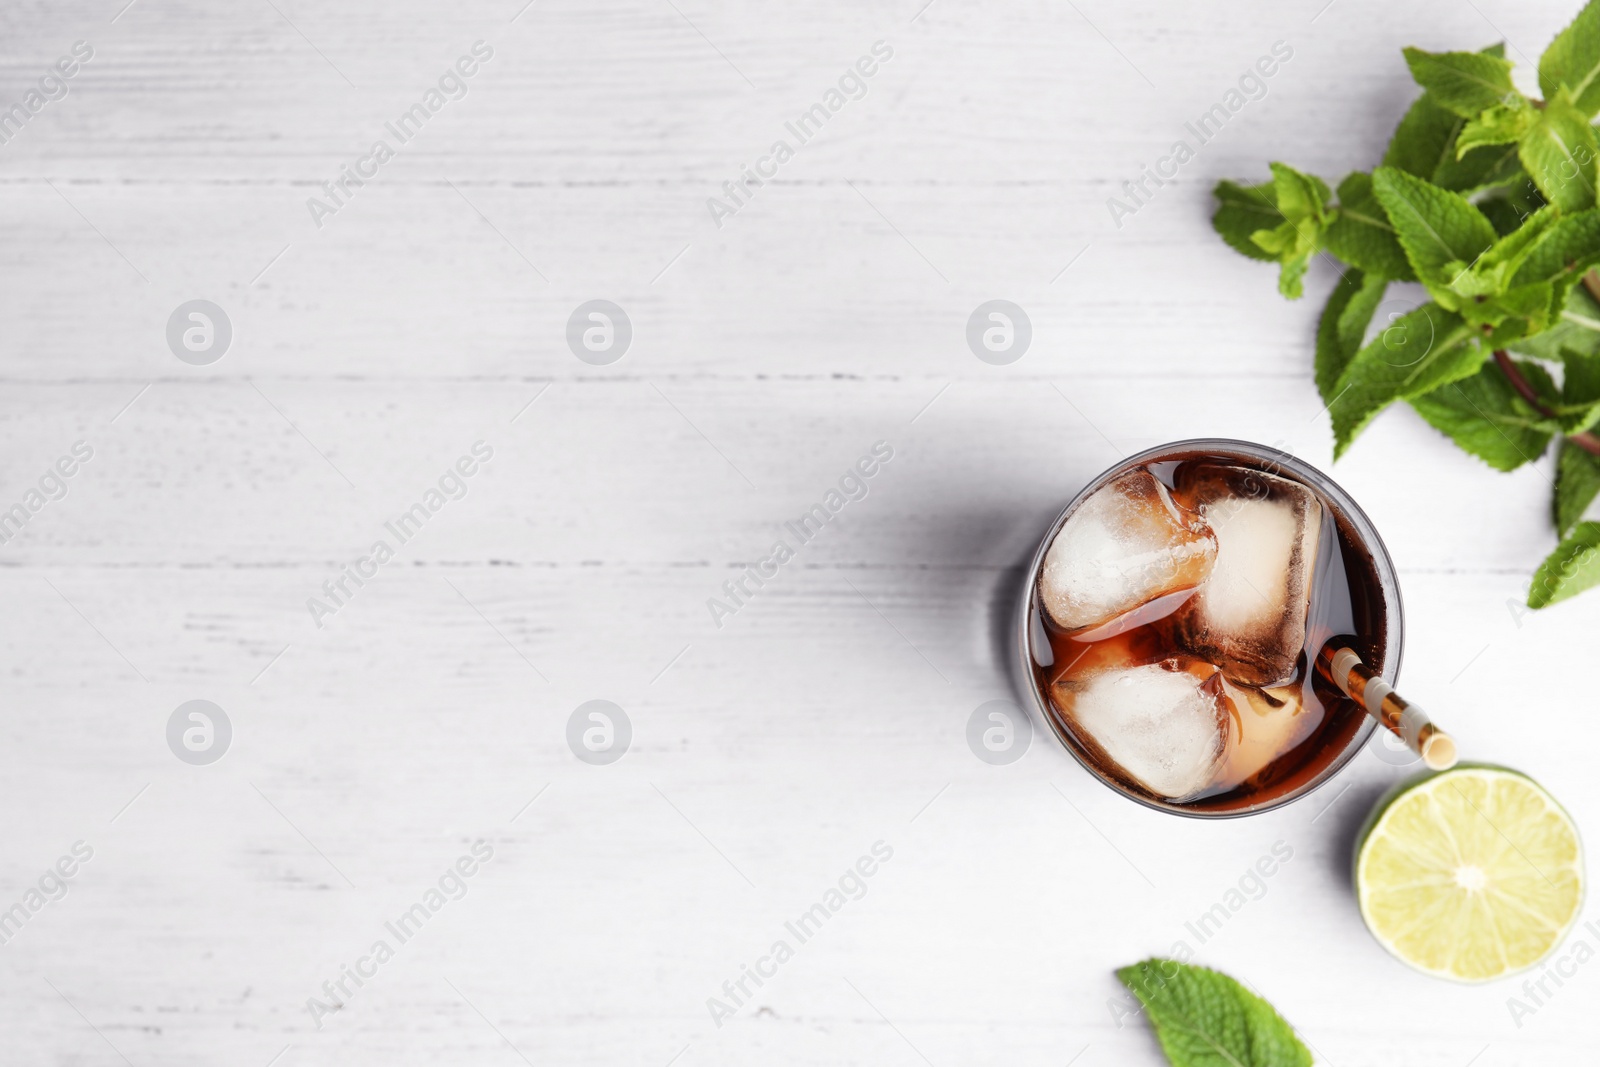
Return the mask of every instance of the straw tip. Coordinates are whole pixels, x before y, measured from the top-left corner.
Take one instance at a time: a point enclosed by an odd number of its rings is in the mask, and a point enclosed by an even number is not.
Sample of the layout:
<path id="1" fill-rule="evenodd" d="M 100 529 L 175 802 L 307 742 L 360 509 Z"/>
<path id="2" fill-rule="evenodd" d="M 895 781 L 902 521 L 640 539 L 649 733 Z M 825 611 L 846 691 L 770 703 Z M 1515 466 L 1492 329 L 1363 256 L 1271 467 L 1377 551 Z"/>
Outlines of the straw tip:
<path id="1" fill-rule="evenodd" d="M 1421 755 L 1426 766 L 1431 770 L 1440 771 L 1454 767 L 1458 760 L 1457 746 L 1454 741 L 1448 734 L 1435 730 L 1423 745 Z"/>

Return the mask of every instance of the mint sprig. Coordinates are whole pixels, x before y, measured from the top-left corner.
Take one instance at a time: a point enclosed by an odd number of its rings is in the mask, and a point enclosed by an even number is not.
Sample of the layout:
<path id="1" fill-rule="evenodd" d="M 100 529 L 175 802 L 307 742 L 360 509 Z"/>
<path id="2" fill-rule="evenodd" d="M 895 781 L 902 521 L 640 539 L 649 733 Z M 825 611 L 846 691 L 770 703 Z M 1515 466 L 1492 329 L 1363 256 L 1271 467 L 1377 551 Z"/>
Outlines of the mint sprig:
<path id="1" fill-rule="evenodd" d="M 1117 977 L 1142 1003 L 1165 1055 L 1173 1067 L 1310 1067 L 1313 1057 L 1286 1021 L 1266 1002 L 1223 973 L 1168 959 L 1154 958 L 1117 970 Z"/>
<path id="2" fill-rule="evenodd" d="M 1501 43 L 1476 52 L 1402 51 L 1421 93 L 1402 118 L 1378 167 L 1345 175 L 1334 194 L 1320 177 L 1273 161 L 1270 182 L 1218 184 L 1214 227 L 1229 245 L 1248 257 L 1279 264 L 1279 292 L 1292 299 L 1302 296 L 1310 262 L 1322 256 L 1341 273 L 1318 321 L 1314 381 L 1330 413 L 1338 459 L 1380 412 L 1395 401 L 1409 402 L 1432 427 L 1496 470 L 1512 470 L 1541 458 L 1555 442 L 1558 451 L 1553 520 L 1562 541 L 1534 576 L 1528 605 L 1542 608 L 1600 583 L 1600 524 L 1580 521 L 1600 495 L 1600 168 L 1600 136 L 1592 122 L 1600 111 L 1600 0 L 1590 0 L 1546 50 L 1537 69 L 1542 100 L 1519 91 Z M 1430 300 L 1408 313 L 1377 315 L 1392 282 L 1420 281 Z"/>
<path id="3" fill-rule="evenodd" d="M 1274 205 L 1283 221 L 1271 229 L 1257 230 L 1250 235 L 1251 242 L 1281 264 L 1279 287 L 1285 297 L 1296 299 L 1302 295 L 1301 279 L 1313 257 L 1321 250 L 1326 232 L 1334 217 L 1329 208 L 1332 193 L 1320 179 L 1302 173 L 1282 163 L 1271 163 Z"/>

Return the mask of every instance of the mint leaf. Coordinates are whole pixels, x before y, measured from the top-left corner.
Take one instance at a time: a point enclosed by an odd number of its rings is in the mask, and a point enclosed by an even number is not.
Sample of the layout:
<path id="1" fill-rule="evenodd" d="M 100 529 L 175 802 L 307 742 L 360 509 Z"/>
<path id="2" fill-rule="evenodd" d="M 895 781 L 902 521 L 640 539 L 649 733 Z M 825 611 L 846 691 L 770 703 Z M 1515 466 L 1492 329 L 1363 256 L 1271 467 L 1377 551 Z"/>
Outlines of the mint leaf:
<path id="1" fill-rule="evenodd" d="M 1396 400 L 1417 398 L 1450 382 L 1472 376 L 1489 355 L 1460 316 L 1431 302 L 1393 321 L 1351 359 L 1335 384 L 1335 398 L 1329 406 L 1335 437 L 1335 459 L 1343 454 L 1357 435 L 1379 411 Z"/>
<path id="2" fill-rule="evenodd" d="M 1469 149 L 1458 161 L 1457 140 L 1468 120 L 1438 104 L 1431 94 L 1424 92 L 1410 107 L 1396 129 L 1381 164 L 1397 168 L 1456 192 L 1465 194 L 1514 182 L 1522 175 L 1522 169 L 1514 147 L 1488 146 Z M 1483 49 L 1483 54 L 1503 59 L 1503 44 Z"/>
<path id="3" fill-rule="evenodd" d="M 1402 118 L 1389 143 L 1381 165 L 1396 168 L 1424 179 L 1432 179 L 1443 162 L 1455 159 L 1454 141 L 1465 120 L 1437 103 L 1429 93 L 1424 92 L 1411 106 Z"/>
<path id="4" fill-rule="evenodd" d="M 1497 277 L 1503 278 L 1506 270 L 1515 270 L 1507 283 L 1508 295 L 1522 292 L 1543 294 L 1544 308 L 1530 309 L 1524 329 L 1514 334 L 1504 333 L 1491 336 L 1490 341 L 1499 348 L 1521 337 L 1536 335 L 1573 318 L 1566 309 L 1572 300 L 1572 294 L 1585 274 L 1600 262 L 1600 208 L 1554 220 L 1532 244 L 1497 270 Z M 1593 351 L 1593 341 L 1584 340 L 1575 345 L 1583 351 Z M 1543 217 L 1550 208 L 1537 214 Z"/>
<path id="5" fill-rule="evenodd" d="M 1540 281 L 1564 281 L 1575 283 L 1589 269 L 1600 262 L 1600 209 L 1592 209 L 1556 219 L 1541 227 L 1537 240 L 1529 244 L 1517 260 L 1516 270 L 1508 282 L 1514 287 Z M 1529 219 L 1548 217 L 1549 209 L 1545 209 Z"/>
<path id="6" fill-rule="evenodd" d="M 1559 304 L 1555 291 L 1562 269 L 1557 251 L 1543 257 L 1552 268 L 1544 273 L 1535 272 L 1525 277 L 1519 271 L 1544 236 L 1558 225 L 1559 211 L 1551 205 L 1530 214 L 1517 229 L 1501 237 L 1469 267 L 1456 273 L 1446 286 L 1457 299 L 1441 300 L 1446 306 L 1460 310 L 1470 325 L 1497 328 L 1508 318 L 1521 320 L 1521 325 L 1493 336 L 1496 346 L 1547 329 Z"/>
<path id="7" fill-rule="evenodd" d="M 1582 285 L 1570 287 L 1556 320 L 1548 330 L 1540 334 L 1515 342 L 1508 346 L 1518 353 L 1553 362 L 1563 361 L 1565 351 L 1574 350 L 1587 354 L 1600 351 L 1600 306 Z"/>
<path id="8" fill-rule="evenodd" d="M 1332 218 L 1327 208 L 1331 193 L 1321 179 L 1305 174 L 1279 162 L 1272 162 L 1276 207 L 1285 220 L 1274 229 L 1258 231 L 1251 235 L 1251 241 L 1280 261 L 1279 293 L 1290 299 L 1297 299 L 1303 294 L 1302 279 L 1311 259 L 1322 249 L 1325 232 Z"/>
<path id="9" fill-rule="evenodd" d="M 1272 182 L 1247 187 L 1224 179 L 1213 190 L 1219 206 L 1212 219 L 1214 228 L 1229 246 L 1250 258 L 1267 261 L 1276 261 L 1278 257 L 1267 252 L 1251 240 L 1251 235 L 1260 230 L 1270 230 L 1283 223 L 1284 217 L 1277 207 L 1276 194 Z"/>
<path id="10" fill-rule="evenodd" d="M 1373 174 L 1373 189 L 1395 229 L 1398 238 L 1417 276 L 1438 300 L 1451 283 L 1497 241 L 1497 234 L 1482 213 L 1464 198 L 1402 171 L 1380 167 Z M 1449 295 L 1440 302 L 1454 303 Z"/>
<path id="11" fill-rule="evenodd" d="M 1141 1000 L 1167 1059 L 1175 1067 L 1311 1067 L 1312 1056 L 1290 1026 L 1265 1000 L 1253 994 L 1232 978 L 1217 971 L 1165 959 L 1154 958 L 1117 970 L 1117 978 Z"/>
<path id="12" fill-rule="evenodd" d="M 1359 171 L 1346 176 L 1338 188 L 1339 204 L 1337 213 L 1328 227 L 1325 236 L 1327 248 L 1332 255 L 1363 272 L 1396 281 L 1412 281 L 1416 278 L 1384 210 L 1373 194 L 1371 176 Z"/>
<path id="13" fill-rule="evenodd" d="M 1600 303 L 1585 285 L 1573 287 L 1569 293 L 1561 315 L 1562 325 L 1557 329 L 1566 328 L 1570 330 L 1563 336 L 1561 344 L 1562 350 L 1571 347 L 1587 352 L 1600 351 Z"/>
<path id="14" fill-rule="evenodd" d="M 1365 275 L 1360 270 L 1352 269 L 1341 278 L 1330 295 L 1319 322 L 1315 355 L 1315 380 L 1320 394 L 1325 402 L 1331 402 L 1335 396 L 1334 387 L 1342 371 L 1360 348 L 1367 328 L 1387 288 L 1387 281 L 1375 275 Z"/>
<path id="15" fill-rule="evenodd" d="M 1514 362 L 1514 366 L 1533 392 L 1536 402 L 1550 428 L 1564 434 L 1581 434 L 1600 420 L 1600 355 L 1566 348 L 1562 353 L 1562 383 L 1559 387 L 1540 363 Z"/>
<path id="16" fill-rule="evenodd" d="M 1436 103 L 1464 118 L 1474 118 L 1485 110 L 1520 98 L 1510 78 L 1511 64 L 1503 58 L 1481 53 L 1462 52 L 1430 53 L 1409 46 L 1403 52 L 1414 79 L 1433 96 Z"/>
<path id="17" fill-rule="evenodd" d="M 1558 208 L 1547 205 L 1522 218 L 1519 226 L 1509 233 L 1499 237 L 1494 244 L 1481 258 L 1476 268 L 1482 271 L 1492 271 L 1503 276 L 1502 281 L 1508 284 L 1544 237 L 1565 225 L 1570 228 L 1571 218 L 1563 218 Z M 1544 258 L 1550 265 L 1549 269 L 1536 272 L 1527 280 L 1548 280 L 1560 273 L 1559 253 L 1548 249 Z M 1570 244 L 1570 240 L 1563 240 L 1562 245 Z"/>
<path id="18" fill-rule="evenodd" d="M 1558 533 L 1565 536 L 1576 524 L 1600 491 L 1600 458 L 1568 441 L 1564 441 L 1559 452 L 1555 493 L 1553 499 L 1553 517 Z"/>
<path id="19" fill-rule="evenodd" d="M 1458 159 L 1473 147 L 1517 143 L 1538 118 L 1538 111 L 1525 100 L 1519 100 L 1513 104 L 1496 106 L 1467 121 L 1457 137 L 1455 151 Z"/>
<path id="20" fill-rule="evenodd" d="M 1561 420 L 1562 430 L 1569 435 L 1589 430 L 1600 420 L 1600 355 L 1569 348 L 1562 352 L 1563 376 L 1558 414 Z"/>
<path id="21" fill-rule="evenodd" d="M 1528 596 L 1528 606 L 1537 609 L 1562 601 L 1600 583 L 1600 522 L 1582 522 L 1577 524 L 1535 572 Z"/>
<path id="22" fill-rule="evenodd" d="M 1442 162 L 1432 177 L 1434 184 L 1465 196 L 1482 191 L 1501 188 L 1528 181 L 1521 162 L 1518 145 L 1492 145 L 1471 149 L 1459 160 L 1452 157 Z M 1533 208 L 1544 202 L 1541 196 Z"/>
<path id="23" fill-rule="evenodd" d="M 1519 227 L 1526 216 L 1507 196 L 1490 196 L 1477 201 L 1476 204 L 1500 236 L 1504 236 L 1514 231 Z M 1539 196 L 1539 202 L 1543 204 L 1543 199 Z M 1515 152 L 1514 145 L 1511 152 Z M 1520 169 L 1520 159 L 1518 165 Z"/>
<path id="24" fill-rule="evenodd" d="M 1520 224 L 1521 218 L 1505 199 L 1497 197 L 1490 197 L 1477 202 L 1477 206 L 1484 214 L 1499 235 L 1504 236 L 1514 231 Z"/>
<path id="25" fill-rule="evenodd" d="M 1513 361 L 1514 365 L 1534 390 L 1541 403 L 1553 405 L 1559 402 L 1560 391 L 1554 380 L 1544 366 L 1536 362 L 1528 361 Z"/>
<path id="26" fill-rule="evenodd" d="M 1519 157 L 1525 169 L 1546 199 L 1568 213 L 1596 206 L 1596 155 L 1600 153 L 1595 134 L 1586 117 L 1571 103 L 1564 88 L 1547 100 L 1536 121 L 1519 140 Z"/>
<path id="27" fill-rule="evenodd" d="M 1462 302 L 1462 315 L 1470 326 L 1482 333 L 1484 344 L 1491 348 L 1503 348 L 1512 343 L 1544 331 L 1553 323 L 1559 307 L 1555 284 L 1546 282 L 1530 285 L 1503 293 Z"/>
<path id="28" fill-rule="evenodd" d="M 1541 91 L 1546 98 L 1555 97 L 1559 88 L 1566 87 L 1576 107 L 1587 118 L 1592 118 L 1600 109 L 1600 3 L 1592 0 L 1580 12 L 1571 24 L 1554 39 L 1540 59 L 1538 72 Z"/>
<path id="29" fill-rule="evenodd" d="M 1279 162 L 1269 163 L 1273 175 L 1278 207 L 1287 220 L 1319 216 L 1331 195 L 1329 189 L 1321 179 Z"/>
<path id="30" fill-rule="evenodd" d="M 1534 363 L 1517 363 L 1518 368 L 1536 393 L 1553 426 L 1564 434 L 1571 435 L 1587 431 L 1600 421 L 1600 355 L 1568 347 L 1560 353 L 1563 369 L 1562 384 L 1558 387 L 1542 365 Z"/>
<path id="31" fill-rule="evenodd" d="M 1412 406 L 1431 425 L 1456 443 L 1459 447 L 1501 471 L 1510 471 L 1541 456 L 1548 445 L 1556 426 L 1519 395 L 1498 367 L 1490 364 L 1471 377 L 1448 384 L 1411 401 Z"/>
<path id="32" fill-rule="evenodd" d="M 1600 401 L 1600 356 L 1592 351 L 1585 351 L 1568 347 L 1562 351 L 1563 374 L 1562 399 L 1564 403 L 1585 403 Z"/>
<path id="33" fill-rule="evenodd" d="M 1472 151 L 1463 163 L 1470 162 L 1474 156 L 1486 152 L 1507 152 L 1511 154 L 1514 173 L 1512 180 L 1484 191 L 1488 193 L 1474 201 L 1502 236 L 1519 227 L 1526 218 L 1548 204 L 1534 183 L 1522 169 L 1518 146 L 1496 146 Z M 1469 191 L 1453 189 L 1465 196 L 1475 195 Z"/>

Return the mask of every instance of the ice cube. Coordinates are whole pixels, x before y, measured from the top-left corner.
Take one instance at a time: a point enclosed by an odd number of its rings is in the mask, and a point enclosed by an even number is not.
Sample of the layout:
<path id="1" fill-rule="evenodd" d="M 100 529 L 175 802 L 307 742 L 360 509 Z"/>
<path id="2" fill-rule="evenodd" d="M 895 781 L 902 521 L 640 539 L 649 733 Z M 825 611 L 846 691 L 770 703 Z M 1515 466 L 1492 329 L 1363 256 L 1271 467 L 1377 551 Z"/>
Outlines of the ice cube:
<path id="1" fill-rule="evenodd" d="M 1173 801 L 1191 798 L 1213 782 L 1223 757 L 1231 722 L 1220 675 L 1214 666 L 1200 662 L 1171 659 L 1159 663 L 1125 668 L 1112 668 L 1057 682 L 1051 691 L 1058 710 L 1131 780 L 1156 795 Z"/>
<path id="2" fill-rule="evenodd" d="M 1294 681 L 1305 640 L 1312 576 L 1318 553 L 1323 510 L 1315 494 L 1305 485 L 1260 471 L 1205 462 L 1183 464 L 1175 474 L 1178 497 L 1199 514 L 1217 538 L 1218 552 L 1207 580 L 1173 616 L 1177 637 L 1186 650 L 1221 667 L 1232 681 L 1259 687 L 1275 687 Z"/>
<path id="3" fill-rule="evenodd" d="M 1144 605 L 1152 605 L 1136 621 L 1145 623 L 1173 610 L 1207 577 L 1217 553 L 1216 541 L 1197 517 L 1176 504 L 1167 488 L 1142 466 L 1125 473 L 1094 492 L 1077 507 L 1056 536 L 1044 560 L 1039 583 L 1039 596 L 1051 620 L 1070 633 L 1102 628 Z M 1094 637 L 1111 636 L 1109 628 Z"/>
<path id="4" fill-rule="evenodd" d="M 1224 680 L 1224 689 L 1234 709 L 1235 727 L 1218 783 L 1231 787 L 1244 783 L 1258 774 L 1274 761 L 1304 741 L 1321 721 L 1321 716 L 1308 710 L 1303 703 L 1300 688 L 1293 686 L 1264 690 L 1233 685 Z"/>

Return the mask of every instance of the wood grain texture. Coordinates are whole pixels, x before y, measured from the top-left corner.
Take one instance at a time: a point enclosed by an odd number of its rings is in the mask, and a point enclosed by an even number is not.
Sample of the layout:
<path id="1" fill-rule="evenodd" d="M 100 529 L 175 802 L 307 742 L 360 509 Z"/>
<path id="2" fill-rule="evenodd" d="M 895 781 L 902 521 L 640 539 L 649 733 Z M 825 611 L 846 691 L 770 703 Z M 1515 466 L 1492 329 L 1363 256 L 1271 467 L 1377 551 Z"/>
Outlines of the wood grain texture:
<path id="1" fill-rule="evenodd" d="M 1075 4 L 603 2 L 353 3 L 11 4 L 0 16 L 0 105 L 21 96 L 79 38 L 96 49 L 78 77 L 1 149 L 0 512 L 80 439 L 95 455 L 0 553 L 2 910 L 80 839 L 95 849 L 68 888 L 0 947 L 0 1009 L 9 1063 L 266 1065 L 566 1062 L 673 1064 L 1159 1064 L 1142 1022 L 1116 1019 L 1114 968 L 1182 942 L 1269 996 L 1329 1064 L 1503 1065 L 1580 1059 L 1596 1043 L 1591 966 L 1518 1026 L 1505 1007 L 1521 981 L 1465 990 L 1410 974 L 1365 935 L 1348 886 L 1348 853 L 1361 817 L 1404 771 L 1367 752 L 1329 789 L 1275 814 L 1209 826 L 1147 812 L 1099 787 L 1043 731 L 1015 765 L 982 765 L 963 740 L 972 709 L 1010 692 L 1002 639 L 1022 564 L 1047 522 L 1085 481 L 1129 451 L 1185 436 L 1232 436 L 1278 444 L 1333 472 L 1380 528 L 1403 578 L 1408 635 L 1403 690 L 1460 738 L 1466 753 L 1533 773 L 1588 827 L 1600 819 L 1600 791 L 1580 743 L 1594 734 L 1588 673 L 1600 596 L 1528 616 L 1513 608 L 1552 542 L 1549 463 L 1496 475 L 1402 410 L 1385 414 L 1336 468 L 1310 371 L 1314 316 L 1333 275 L 1319 265 L 1300 305 L 1277 300 L 1271 270 L 1230 253 L 1208 229 L 1210 185 L 1284 159 L 1332 179 L 1373 162 L 1412 94 L 1398 47 L 1477 48 L 1504 35 L 1525 67 L 1571 14 L 1571 4 Z M 1104 203 L 1279 39 L 1296 54 L 1169 186 L 1118 229 Z M 868 489 L 720 628 L 706 605 L 879 440 L 895 449 Z M 495 57 L 319 229 L 305 203 L 480 38 Z M 721 228 L 705 205 L 880 39 L 895 56 Z M 853 900 L 720 1029 L 706 1006 L 879 840 L 895 851 Z M 319 1029 L 306 1006 L 481 837 L 495 857 Z M 321 628 L 305 606 L 479 440 L 494 458 Z M 963 339 L 972 308 L 997 296 L 1023 305 L 1035 329 L 1029 353 L 1005 368 L 979 363 Z M 226 758 L 202 768 L 175 760 L 163 734 L 174 707 L 199 697 L 226 708 L 236 734 Z M 227 356 L 204 368 L 178 362 L 163 335 L 174 307 L 200 296 L 223 306 L 236 332 Z M 611 767 L 580 764 L 564 741 L 572 709 L 600 697 L 628 710 L 633 747 Z M 635 330 L 624 360 L 592 367 L 565 346 L 567 316 L 594 297 L 622 304 Z M 1188 929 L 1277 841 L 1294 851 L 1266 889 L 1202 945 Z"/>

